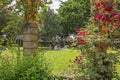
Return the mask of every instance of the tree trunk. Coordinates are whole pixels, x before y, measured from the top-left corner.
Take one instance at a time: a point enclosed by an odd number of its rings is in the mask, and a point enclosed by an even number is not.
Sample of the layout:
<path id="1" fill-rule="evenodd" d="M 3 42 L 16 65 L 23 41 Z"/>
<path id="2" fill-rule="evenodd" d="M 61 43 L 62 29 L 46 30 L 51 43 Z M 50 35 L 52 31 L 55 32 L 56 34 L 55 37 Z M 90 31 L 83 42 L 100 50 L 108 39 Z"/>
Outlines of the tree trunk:
<path id="1" fill-rule="evenodd" d="M 95 43 L 96 48 L 99 53 L 103 53 L 107 54 L 107 50 L 109 45 L 109 41 L 107 39 L 103 39 L 105 40 L 101 40 L 96 42 Z"/>
<path id="2" fill-rule="evenodd" d="M 26 3 L 25 8 L 24 23 L 25 21 L 23 32 L 23 55 L 34 55 L 35 56 L 36 55 L 36 51 L 38 46 L 38 29 L 37 24 L 38 14 L 38 10 L 40 3 L 41 0 L 34 0 L 36 1 L 29 0 L 25 0 Z"/>
<path id="3" fill-rule="evenodd" d="M 35 56 L 36 54 L 36 52 L 38 44 L 38 29 L 36 24 L 34 23 L 26 23 L 23 30 L 23 54 L 26 55 L 31 55 L 31 54 Z"/>

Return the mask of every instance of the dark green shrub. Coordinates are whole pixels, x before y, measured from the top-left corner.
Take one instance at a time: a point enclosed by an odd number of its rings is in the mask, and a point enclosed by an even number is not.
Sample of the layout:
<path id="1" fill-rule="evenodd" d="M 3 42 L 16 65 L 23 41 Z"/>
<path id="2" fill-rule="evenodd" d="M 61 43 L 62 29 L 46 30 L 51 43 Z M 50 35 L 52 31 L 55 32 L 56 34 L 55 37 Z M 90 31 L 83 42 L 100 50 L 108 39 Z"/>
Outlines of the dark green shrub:
<path id="1" fill-rule="evenodd" d="M 77 80 L 110 80 L 114 79 L 116 80 L 120 80 L 120 79 L 116 70 L 116 65 L 118 65 L 120 61 L 119 60 L 120 55 L 119 51 L 116 51 L 116 53 L 109 53 L 105 54 L 107 53 L 98 52 L 96 48 L 92 43 L 91 41 L 91 43 L 87 43 L 83 45 L 81 45 L 80 44 L 79 49 L 81 52 L 81 56 L 77 56 L 73 62 L 73 66 L 74 64 L 74 63 L 78 65 L 75 69 L 76 79 Z"/>
<path id="2" fill-rule="evenodd" d="M 52 76 L 51 71 L 51 67 L 49 66 L 49 62 L 47 62 L 47 61 L 42 53 L 41 53 L 35 57 L 31 56 L 27 56 L 19 57 L 16 59 L 16 58 L 12 56 L 13 57 L 9 56 L 11 57 L 8 56 L 3 58 L 4 57 L 0 57 L 3 59 L 1 59 L 0 72 L 0 79 L 3 80 L 51 80 Z"/>

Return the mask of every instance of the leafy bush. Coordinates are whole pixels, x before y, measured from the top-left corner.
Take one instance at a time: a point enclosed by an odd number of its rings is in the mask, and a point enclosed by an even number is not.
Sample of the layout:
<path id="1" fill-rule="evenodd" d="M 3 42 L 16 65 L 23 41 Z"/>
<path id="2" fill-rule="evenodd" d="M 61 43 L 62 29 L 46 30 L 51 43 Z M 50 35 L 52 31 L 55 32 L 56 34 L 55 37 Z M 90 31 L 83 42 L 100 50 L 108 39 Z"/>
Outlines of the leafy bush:
<path id="1" fill-rule="evenodd" d="M 111 47 L 110 45 L 112 41 L 115 37 L 120 38 L 115 34 L 113 37 L 113 33 L 117 32 L 120 25 L 119 24 L 120 17 L 119 16 L 120 13 L 114 10 L 113 2 L 112 1 L 106 2 L 108 1 L 101 0 L 100 2 L 99 0 L 96 6 L 97 15 L 94 19 L 95 22 L 94 23 L 92 22 L 89 23 L 91 26 L 87 27 L 89 28 L 87 32 L 85 30 L 84 32 L 79 28 L 76 29 L 77 35 L 77 39 L 78 45 L 82 55 L 82 58 L 80 57 L 75 58 L 75 60 L 73 62 L 77 63 L 78 65 L 77 69 L 75 71 L 77 80 L 111 80 L 115 79 L 116 80 L 120 80 L 120 79 L 117 72 L 116 71 L 116 64 L 120 63 L 119 62 L 119 60 L 118 60 L 120 55 L 118 54 L 120 54 L 119 50 L 114 51 L 117 53 L 110 53 L 108 52 L 108 48 Z M 96 28 L 92 28 L 94 27 L 98 27 Z M 112 47 L 114 47 L 113 44 Z"/>
<path id="2" fill-rule="evenodd" d="M 103 38 L 97 38 L 101 36 L 94 36 L 94 39 L 87 37 L 87 39 L 85 39 L 86 43 L 78 45 L 77 49 L 78 48 L 81 52 L 81 55 L 80 56 L 76 56 L 75 60 L 72 61 L 73 64 L 71 65 L 77 64 L 77 66 L 74 71 L 75 71 L 76 79 L 77 80 L 113 80 L 111 79 L 119 80 L 119 78 L 118 74 L 116 70 L 116 63 L 117 65 L 120 61 L 119 60 L 120 52 L 118 51 L 114 51 L 117 53 L 109 53 L 99 52 L 98 47 L 96 47 L 98 43 L 99 45 L 102 39 L 103 41 L 107 39 Z M 102 47 L 105 48 L 105 46 Z"/>
<path id="3" fill-rule="evenodd" d="M 51 66 L 50 68 L 49 64 L 42 53 L 40 53 L 40 55 L 35 56 L 37 57 L 30 56 L 26 56 L 15 58 L 14 56 L 10 56 L 6 55 L 5 57 L 1 57 L 0 73 L 0 79 L 3 80 L 51 80 L 52 76 L 51 71 Z"/>
<path id="4" fill-rule="evenodd" d="M 74 43 L 77 45 L 77 49 L 79 50 L 81 54 L 80 56 L 76 56 L 76 58 L 72 61 L 70 62 L 74 63 L 71 65 L 76 65 L 77 63 L 77 65 L 74 71 L 75 71 L 76 79 L 77 80 L 111 80 L 113 79 L 118 80 L 120 79 L 116 70 L 116 63 L 117 65 L 120 61 L 119 60 L 120 53 L 119 50 L 116 50 L 115 53 L 109 52 L 108 53 L 108 48 L 109 48 L 111 43 L 110 42 L 112 41 L 105 36 L 107 35 L 101 36 L 97 34 L 87 35 L 88 34 L 84 32 L 86 31 L 83 31 L 79 28 L 77 28 L 77 32 L 78 34 L 76 42 L 78 43 Z"/>

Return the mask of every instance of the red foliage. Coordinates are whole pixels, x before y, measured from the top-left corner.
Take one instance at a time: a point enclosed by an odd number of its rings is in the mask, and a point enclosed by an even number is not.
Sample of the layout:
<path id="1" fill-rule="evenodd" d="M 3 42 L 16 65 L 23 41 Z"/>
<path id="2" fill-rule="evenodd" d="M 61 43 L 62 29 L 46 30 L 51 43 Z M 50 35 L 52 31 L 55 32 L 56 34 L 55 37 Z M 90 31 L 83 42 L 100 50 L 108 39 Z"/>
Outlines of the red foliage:
<path id="1" fill-rule="evenodd" d="M 76 32 L 80 31 L 81 29 L 80 28 L 76 28 Z"/>
<path id="2" fill-rule="evenodd" d="M 77 39 L 77 42 L 81 44 L 85 44 L 85 40 L 79 39 Z"/>
<path id="3" fill-rule="evenodd" d="M 81 31 L 81 29 L 80 28 L 76 28 L 77 36 L 78 36 L 76 42 L 81 44 L 85 44 L 86 43 L 84 39 L 85 36 L 86 38 L 87 32 L 88 31 Z"/>
<path id="4" fill-rule="evenodd" d="M 99 8 L 102 4 L 103 6 L 103 3 L 105 2 L 101 1 L 97 3 L 96 8 Z"/>
<path id="5" fill-rule="evenodd" d="M 80 55 L 81 56 L 76 56 L 74 63 L 75 62 L 80 63 L 83 59 L 84 58 Z"/>
<path id="6" fill-rule="evenodd" d="M 98 9 L 98 11 L 101 11 L 102 8 L 103 10 L 101 13 L 97 14 L 97 15 L 94 19 L 94 21 L 96 21 L 103 25 L 107 25 L 108 29 L 109 27 L 109 25 L 113 27 L 111 28 L 114 28 L 115 31 L 115 28 L 117 29 L 120 25 L 120 14 L 116 11 L 113 9 L 113 5 L 111 3 L 102 1 L 99 1 L 96 6 L 96 9 Z M 108 33 L 113 32 L 113 31 L 108 31 Z M 114 30 L 112 29 L 110 29 L 110 30 Z M 115 26 L 116 26 L 116 27 L 115 27 Z"/>

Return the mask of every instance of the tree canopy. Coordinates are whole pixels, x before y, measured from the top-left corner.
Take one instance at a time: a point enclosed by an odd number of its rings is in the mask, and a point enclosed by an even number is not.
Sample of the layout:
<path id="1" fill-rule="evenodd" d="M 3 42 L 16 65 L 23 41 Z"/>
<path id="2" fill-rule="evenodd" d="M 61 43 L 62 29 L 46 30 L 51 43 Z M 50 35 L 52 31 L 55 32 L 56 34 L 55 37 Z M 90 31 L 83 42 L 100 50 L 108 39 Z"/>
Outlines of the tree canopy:
<path id="1" fill-rule="evenodd" d="M 43 15 L 44 15 L 43 20 L 44 26 L 41 28 L 40 35 L 44 37 L 49 37 L 51 39 L 53 37 L 54 37 L 59 34 L 59 35 L 62 34 L 62 30 L 63 30 L 62 26 L 60 26 L 60 21 L 61 23 L 60 19 L 57 14 L 53 14 L 55 13 L 51 10 L 47 11 L 45 11 Z"/>
<path id="2" fill-rule="evenodd" d="M 86 21 L 87 21 L 90 14 L 90 10 L 88 9 L 90 9 L 89 4 L 90 3 L 89 0 L 69 0 L 65 2 L 62 2 L 62 3 L 58 11 L 59 13 L 60 18 L 61 16 L 61 22 L 62 20 L 61 25 L 62 25 L 64 29 L 64 33 L 67 34 L 75 32 L 75 28 L 80 27 L 84 27 Z"/>

